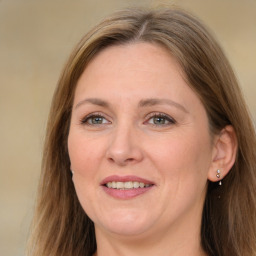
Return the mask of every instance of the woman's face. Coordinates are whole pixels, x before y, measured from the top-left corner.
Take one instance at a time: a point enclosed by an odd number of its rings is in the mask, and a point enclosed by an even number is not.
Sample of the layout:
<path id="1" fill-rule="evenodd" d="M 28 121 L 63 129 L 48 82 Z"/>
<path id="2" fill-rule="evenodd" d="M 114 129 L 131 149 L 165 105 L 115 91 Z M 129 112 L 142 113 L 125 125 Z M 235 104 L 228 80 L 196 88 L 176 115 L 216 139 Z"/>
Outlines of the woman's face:
<path id="1" fill-rule="evenodd" d="M 105 49 L 96 56 L 85 69 L 78 82 L 75 95 L 68 141 L 68 146 L 75 188 L 82 207 L 95 224 L 96 232 L 104 232 L 121 235 L 144 235 L 159 232 L 165 232 L 195 229 L 200 229 L 202 209 L 205 197 L 208 173 L 212 163 L 213 149 L 209 132 L 207 116 L 205 109 L 197 96 L 183 79 L 181 70 L 174 58 L 169 55 L 165 49 L 159 46 L 147 43 L 136 43 L 120 46 L 113 46 Z"/>

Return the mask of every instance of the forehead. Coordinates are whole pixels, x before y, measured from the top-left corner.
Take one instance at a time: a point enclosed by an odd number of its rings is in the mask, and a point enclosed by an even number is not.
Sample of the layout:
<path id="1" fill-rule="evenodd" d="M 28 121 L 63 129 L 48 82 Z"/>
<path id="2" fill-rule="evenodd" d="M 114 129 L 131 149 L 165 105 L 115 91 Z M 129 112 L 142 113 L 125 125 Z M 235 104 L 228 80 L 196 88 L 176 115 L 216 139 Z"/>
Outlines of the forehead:
<path id="1" fill-rule="evenodd" d="M 172 64 L 176 68 L 181 69 L 178 63 L 175 58 L 171 53 L 170 50 L 160 44 L 156 43 L 152 43 L 146 42 L 140 41 L 142 42 L 133 42 L 122 44 L 115 45 L 111 45 L 98 52 L 92 59 L 89 63 L 86 69 L 90 68 L 95 65 L 101 67 L 110 64 L 114 64 L 122 58 L 123 62 L 122 63 L 118 63 L 120 66 L 123 65 L 135 64 L 145 68 L 149 68 L 148 63 L 154 68 L 153 61 L 158 60 L 158 65 L 161 65 L 162 62 L 166 62 L 170 65 Z"/>
<path id="2" fill-rule="evenodd" d="M 111 86 L 112 88 L 117 85 L 117 88 L 123 88 L 128 85 L 137 87 L 138 85 L 142 86 L 145 82 L 150 87 L 157 89 L 158 85 L 161 83 L 169 83 L 167 84 L 177 83 L 177 80 L 181 80 L 185 83 L 182 78 L 183 76 L 182 71 L 178 63 L 165 48 L 159 45 L 142 42 L 138 43 L 133 43 L 108 47 L 97 54 L 87 66 L 78 81 L 77 87 L 85 87 L 82 89 L 98 89 L 103 90 Z"/>
<path id="3" fill-rule="evenodd" d="M 119 101 L 138 102 L 143 98 L 165 98 L 173 100 L 184 105 L 184 108 L 203 107 L 199 98 L 187 83 L 184 78 L 182 70 L 176 59 L 170 54 L 168 50 L 160 45 L 142 42 L 122 45 L 118 45 L 107 47 L 96 55 L 87 66 L 78 81 L 75 93 L 74 105 L 75 104 L 87 97 L 96 98 L 100 98 L 106 101 L 121 102 Z"/>
<path id="4" fill-rule="evenodd" d="M 174 102 L 190 112 L 191 118 L 199 120 L 207 119 L 206 111 L 201 101 L 196 93 L 191 88 L 183 78 L 182 71 L 176 59 L 172 57 L 166 49 L 157 45 L 146 43 L 136 43 L 134 44 L 121 45 L 109 47 L 100 52 L 87 66 L 78 81 L 73 105 L 74 107 L 89 99 L 96 99 L 106 103 L 105 105 L 111 106 L 111 109 L 119 112 L 126 111 L 136 111 L 141 102 L 150 99 L 165 100 Z"/>

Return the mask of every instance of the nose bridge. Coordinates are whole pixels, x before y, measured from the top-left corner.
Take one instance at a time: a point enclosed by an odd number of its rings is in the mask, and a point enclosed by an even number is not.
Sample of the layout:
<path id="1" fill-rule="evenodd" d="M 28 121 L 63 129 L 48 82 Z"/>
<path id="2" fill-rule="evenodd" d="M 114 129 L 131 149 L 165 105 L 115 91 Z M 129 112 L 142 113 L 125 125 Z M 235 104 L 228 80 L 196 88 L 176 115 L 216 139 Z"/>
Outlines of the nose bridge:
<path id="1" fill-rule="evenodd" d="M 110 138 L 109 147 L 107 153 L 107 158 L 113 162 L 114 162 L 120 165 L 126 165 L 127 163 L 140 161 L 142 158 L 142 151 L 138 142 L 138 135 L 136 127 L 130 122 L 122 121 L 124 122 L 119 122 L 113 130 L 113 131 Z"/>

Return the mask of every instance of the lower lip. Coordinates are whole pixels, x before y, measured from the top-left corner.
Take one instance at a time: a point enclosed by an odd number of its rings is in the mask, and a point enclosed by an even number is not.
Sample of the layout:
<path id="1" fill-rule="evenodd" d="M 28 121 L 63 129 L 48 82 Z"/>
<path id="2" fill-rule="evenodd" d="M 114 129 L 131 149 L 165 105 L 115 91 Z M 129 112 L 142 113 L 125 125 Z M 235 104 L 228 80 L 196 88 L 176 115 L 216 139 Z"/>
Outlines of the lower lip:
<path id="1" fill-rule="evenodd" d="M 143 194 L 147 192 L 153 188 L 154 186 L 153 184 L 153 186 L 141 188 L 133 189 L 117 189 L 109 188 L 105 186 L 102 186 L 103 190 L 109 195 L 115 198 L 120 199 L 131 199 L 138 196 Z"/>

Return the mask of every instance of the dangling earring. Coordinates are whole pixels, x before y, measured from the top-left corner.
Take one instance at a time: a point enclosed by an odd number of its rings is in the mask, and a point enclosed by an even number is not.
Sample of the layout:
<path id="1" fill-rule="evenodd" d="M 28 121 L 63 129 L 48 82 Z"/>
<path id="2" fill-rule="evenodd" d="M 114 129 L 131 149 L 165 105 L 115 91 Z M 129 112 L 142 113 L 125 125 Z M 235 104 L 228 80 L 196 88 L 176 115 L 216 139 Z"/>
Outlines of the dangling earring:
<path id="1" fill-rule="evenodd" d="M 220 173 L 221 173 L 219 169 L 218 168 L 216 176 L 219 180 L 220 178 Z M 220 187 L 222 185 L 222 181 L 220 179 L 219 184 Z"/>

